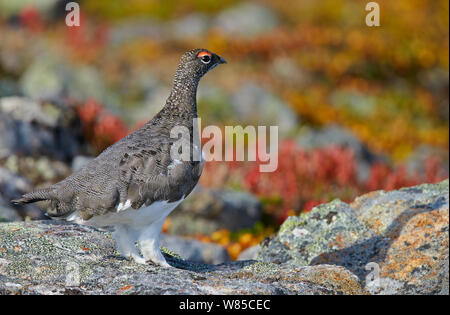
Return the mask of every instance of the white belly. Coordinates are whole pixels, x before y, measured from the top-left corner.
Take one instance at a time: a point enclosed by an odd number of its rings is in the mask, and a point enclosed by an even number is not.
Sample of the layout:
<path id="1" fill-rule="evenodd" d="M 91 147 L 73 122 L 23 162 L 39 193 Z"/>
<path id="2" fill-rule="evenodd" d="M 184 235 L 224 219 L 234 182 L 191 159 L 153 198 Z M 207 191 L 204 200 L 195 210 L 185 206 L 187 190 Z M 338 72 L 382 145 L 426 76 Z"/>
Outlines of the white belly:
<path id="1" fill-rule="evenodd" d="M 74 222 L 79 224 L 97 227 L 102 227 L 120 225 L 128 225 L 134 227 L 143 227 L 148 226 L 155 222 L 163 219 L 169 215 L 171 211 L 173 211 L 176 206 L 184 200 L 183 198 L 175 202 L 157 201 L 148 206 L 144 206 L 139 209 L 134 209 L 130 207 L 130 203 L 126 201 L 125 205 L 119 205 L 117 208 L 117 212 L 112 212 L 102 215 L 95 216 L 88 220 L 82 220 L 76 212 L 71 215 L 65 220 Z"/>

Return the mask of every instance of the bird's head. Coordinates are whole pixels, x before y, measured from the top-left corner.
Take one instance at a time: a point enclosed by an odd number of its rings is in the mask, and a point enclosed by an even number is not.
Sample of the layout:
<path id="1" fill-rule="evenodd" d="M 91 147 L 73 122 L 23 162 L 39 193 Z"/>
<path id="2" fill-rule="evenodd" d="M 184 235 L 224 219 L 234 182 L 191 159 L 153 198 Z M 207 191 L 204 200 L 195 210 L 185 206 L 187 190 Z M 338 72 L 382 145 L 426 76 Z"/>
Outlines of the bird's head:
<path id="1" fill-rule="evenodd" d="M 195 49 L 187 52 L 181 57 L 177 72 L 184 77 L 190 76 L 195 78 L 199 80 L 206 73 L 220 64 L 226 63 L 226 60 L 217 54 L 213 53 L 206 49 Z"/>

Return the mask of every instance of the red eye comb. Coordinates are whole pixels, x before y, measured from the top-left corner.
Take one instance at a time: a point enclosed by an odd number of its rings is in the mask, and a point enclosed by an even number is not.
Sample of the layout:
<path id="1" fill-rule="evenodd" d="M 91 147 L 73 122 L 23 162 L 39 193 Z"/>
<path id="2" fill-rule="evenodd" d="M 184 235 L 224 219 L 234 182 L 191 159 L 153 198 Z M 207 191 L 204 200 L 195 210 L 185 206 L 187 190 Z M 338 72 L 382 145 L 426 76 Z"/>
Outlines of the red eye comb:
<path id="1" fill-rule="evenodd" d="M 207 55 L 211 57 L 212 57 L 211 53 L 210 53 L 206 51 L 202 51 L 198 53 L 197 56 L 199 58 L 203 57 L 203 56 Z"/>

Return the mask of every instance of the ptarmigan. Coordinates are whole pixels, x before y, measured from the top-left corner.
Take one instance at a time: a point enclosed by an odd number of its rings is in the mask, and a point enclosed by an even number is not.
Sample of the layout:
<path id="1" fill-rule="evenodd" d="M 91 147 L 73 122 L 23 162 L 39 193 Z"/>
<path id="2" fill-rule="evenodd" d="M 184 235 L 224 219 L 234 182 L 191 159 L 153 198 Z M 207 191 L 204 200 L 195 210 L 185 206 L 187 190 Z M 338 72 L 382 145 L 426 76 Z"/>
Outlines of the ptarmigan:
<path id="1" fill-rule="evenodd" d="M 182 56 L 175 75 L 171 92 L 163 109 L 141 128 L 113 144 L 80 170 L 61 181 L 47 188 L 26 194 L 11 203 L 20 204 L 49 200 L 51 205 L 47 215 L 81 224 L 99 227 L 114 226 L 113 236 L 118 250 L 122 255 L 139 263 L 150 261 L 161 266 L 169 267 L 159 248 L 159 235 L 165 218 L 195 187 L 202 173 L 203 159 L 193 159 L 192 152 L 187 159 L 174 159 L 170 151 L 176 140 L 170 136 L 173 128 L 181 127 L 188 131 L 191 152 L 198 148 L 194 143 L 200 143 L 194 121 L 197 116 L 196 94 L 199 81 L 207 72 L 218 65 L 226 62 L 223 58 L 205 49 L 196 49 L 187 52 Z M 137 251 L 136 242 L 143 256 Z"/>

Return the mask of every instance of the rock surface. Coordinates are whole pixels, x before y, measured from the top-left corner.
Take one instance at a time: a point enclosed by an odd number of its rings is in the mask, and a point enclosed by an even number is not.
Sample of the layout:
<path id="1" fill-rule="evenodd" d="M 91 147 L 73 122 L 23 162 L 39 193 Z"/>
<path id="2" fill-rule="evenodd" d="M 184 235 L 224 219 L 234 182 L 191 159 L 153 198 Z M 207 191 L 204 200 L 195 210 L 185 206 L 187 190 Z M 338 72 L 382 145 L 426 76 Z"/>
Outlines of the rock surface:
<path id="1" fill-rule="evenodd" d="M 297 216 L 291 216 L 283 223 L 277 236 L 270 241 L 267 245 L 263 245 L 256 257 L 261 260 L 278 264 L 285 263 L 293 265 L 309 265 L 319 255 L 327 251 L 345 249 L 361 239 L 366 239 L 371 237 L 375 234 L 370 229 L 357 219 L 355 212 L 346 203 L 336 200 L 328 204 L 322 205 L 313 209 L 310 213 Z"/>
<path id="2" fill-rule="evenodd" d="M 44 102 L 40 103 L 24 97 L 5 97 L 0 99 L 0 158 L 5 158 L 13 154 L 18 154 L 30 156 L 39 156 L 43 155 L 63 160 L 70 160 L 79 150 L 81 146 L 80 140 L 81 134 L 81 130 L 74 110 L 67 107 Z"/>
<path id="3" fill-rule="evenodd" d="M 167 260 L 174 268 L 165 269 L 151 264 L 139 265 L 121 258 L 114 249 L 114 243 L 109 232 L 71 224 L 52 221 L 36 221 L 5 223 L 0 224 L 0 294 L 448 294 L 449 233 L 449 182 L 446 180 L 438 184 L 426 184 L 390 192 L 378 191 L 359 197 L 351 204 L 335 201 L 315 208 L 309 213 L 287 219 L 275 237 L 261 243 L 255 260 L 245 260 L 214 265 L 198 263 L 182 259 L 178 254 L 163 248 Z"/>
<path id="4" fill-rule="evenodd" d="M 43 219 L 44 216 L 41 210 L 34 204 L 30 204 L 19 206 L 12 206 L 9 201 L 22 195 L 23 193 L 31 191 L 30 183 L 24 178 L 18 175 L 13 173 L 6 168 L 0 167 L 0 222 L 16 221 L 20 221 L 27 217 L 34 219 Z"/>
<path id="5" fill-rule="evenodd" d="M 225 10 L 218 15 L 213 25 L 223 32 L 235 36 L 254 36 L 274 29 L 278 24 L 278 19 L 275 15 L 274 12 L 267 7 L 254 3 L 242 3 Z"/>
<path id="6" fill-rule="evenodd" d="M 363 286 L 368 292 L 376 294 L 448 294 L 449 234 L 449 184 L 448 179 L 438 184 L 424 184 L 419 186 L 388 192 L 381 191 L 373 192 L 358 198 L 350 205 L 337 201 L 314 208 L 310 213 L 288 218 L 281 227 L 278 235 L 268 242 L 264 243 L 256 258 L 266 262 L 275 262 L 293 266 L 330 264 L 343 266 L 358 276 Z M 379 277 L 371 278 L 378 273 Z"/>
<path id="7" fill-rule="evenodd" d="M 293 268 L 254 261 L 245 261 L 216 265 L 209 265 L 190 262 L 181 259 L 175 253 L 165 253 L 167 260 L 174 268 L 163 268 L 152 265 L 141 265 L 122 259 L 114 249 L 114 243 L 109 233 L 99 231 L 92 228 L 69 224 L 63 224 L 53 221 L 33 221 L 22 223 L 4 223 L 0 225 L 0 294 L 363 294 L 357 277 L 343 267 L 323 265 Z"/>
<path id="8" fill-rule="evenodd" d="M 280 135 L 288 135 L 294 133 L 299 123 L 297 116 L 293 110 L 281 99 L 262 86 L 254 82 L 247 82 L 234 93 L 231 98 L 231 106 L 235 114 L 239 118 L 241 122 L 252 123 L 259 126 L 278 126 Z"/>
<path id="9" fill-rule="evenodd" d="M 249 247 L 241 252 L 237 258 L 238 262 L 240 260 L 251 260 L 255 259 L 257 254 L 259 251 L 261 247 L 261 245 L 259 244 L 257 245 L 256 245 Z"/>

